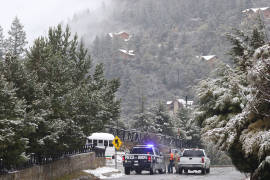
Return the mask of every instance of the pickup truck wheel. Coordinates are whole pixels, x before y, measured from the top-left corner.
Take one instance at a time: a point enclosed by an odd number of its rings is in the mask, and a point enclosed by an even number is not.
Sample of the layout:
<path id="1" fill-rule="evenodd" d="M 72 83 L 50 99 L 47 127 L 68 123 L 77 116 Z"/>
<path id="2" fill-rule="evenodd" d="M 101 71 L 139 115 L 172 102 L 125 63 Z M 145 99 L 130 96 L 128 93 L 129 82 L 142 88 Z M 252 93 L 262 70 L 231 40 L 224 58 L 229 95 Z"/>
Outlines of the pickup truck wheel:
<path id="1" fill-rule="evenodd" d="M 204 168 L 201 169 L 201 174 L 205 174 L 206 173 L 206 169 Z"/>
<path id="2" fill-rule="evenodd" d="M 141 174 L 142 170 L 138 169 L 140 170 L 135 170 L 136 174 Z"/>
<path id="3" fill-rule="evenodd" d="M 183 169 L 181 168 L 179 168 L 179 174 L 182 174 Z"/>
<path id="4" fill-rule="evenodd" d="M 125 173 L 126 175 L 130 175 L 130 168 L 125 168 Z"/>

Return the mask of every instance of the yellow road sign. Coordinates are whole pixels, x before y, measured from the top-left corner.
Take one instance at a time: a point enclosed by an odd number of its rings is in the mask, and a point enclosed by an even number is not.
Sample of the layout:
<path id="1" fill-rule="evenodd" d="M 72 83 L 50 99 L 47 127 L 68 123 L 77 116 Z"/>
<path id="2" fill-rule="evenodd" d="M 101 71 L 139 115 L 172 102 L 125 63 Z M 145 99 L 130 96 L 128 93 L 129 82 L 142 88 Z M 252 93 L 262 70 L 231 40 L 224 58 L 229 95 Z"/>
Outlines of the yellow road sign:
<path id="1" fill-rule="evenodd" d="M 116 136 L 112 142 L 112 143 L 117 150 L 119 150 L 120 146 L 121 148 L 122 142 L 118 136 Z"/>

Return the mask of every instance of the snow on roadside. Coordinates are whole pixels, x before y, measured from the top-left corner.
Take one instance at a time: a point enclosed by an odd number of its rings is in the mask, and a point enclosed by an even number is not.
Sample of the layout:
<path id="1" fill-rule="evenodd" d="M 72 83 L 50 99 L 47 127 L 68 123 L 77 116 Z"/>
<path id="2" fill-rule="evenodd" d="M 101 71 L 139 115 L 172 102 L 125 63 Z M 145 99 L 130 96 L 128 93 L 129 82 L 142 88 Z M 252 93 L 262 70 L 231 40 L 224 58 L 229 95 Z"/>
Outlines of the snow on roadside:
<path id="1" fill-rule="evenodd" d="M 116 178 L 118 178 L 124 175 L 122 172 L 117 169 L 109 167 L 100 167 L 102 168 L 98 168 L 93 170 L 82 170 L 85 172 L 93 175 L 101 179 Z"/>

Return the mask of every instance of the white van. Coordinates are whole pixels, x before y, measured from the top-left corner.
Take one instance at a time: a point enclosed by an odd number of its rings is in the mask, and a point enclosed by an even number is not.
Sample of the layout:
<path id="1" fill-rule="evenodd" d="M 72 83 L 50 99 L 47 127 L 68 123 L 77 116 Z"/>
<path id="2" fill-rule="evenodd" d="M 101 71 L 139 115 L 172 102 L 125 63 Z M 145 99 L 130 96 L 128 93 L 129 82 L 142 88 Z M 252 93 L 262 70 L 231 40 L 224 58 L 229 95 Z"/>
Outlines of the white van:
<path id="1" fill-rule="evenodd" d="M 92 145 L 100 148 L 104 148 L 105 150 L 105 157 L 106 159 L 111 160 L 115 153 L 115 148 L 112 143 L 113 139 L 115 138 L 114 135 L 107 133 L 93 133 L 91 136 L 87 137 L 86 144 L 87 145 Z"/>

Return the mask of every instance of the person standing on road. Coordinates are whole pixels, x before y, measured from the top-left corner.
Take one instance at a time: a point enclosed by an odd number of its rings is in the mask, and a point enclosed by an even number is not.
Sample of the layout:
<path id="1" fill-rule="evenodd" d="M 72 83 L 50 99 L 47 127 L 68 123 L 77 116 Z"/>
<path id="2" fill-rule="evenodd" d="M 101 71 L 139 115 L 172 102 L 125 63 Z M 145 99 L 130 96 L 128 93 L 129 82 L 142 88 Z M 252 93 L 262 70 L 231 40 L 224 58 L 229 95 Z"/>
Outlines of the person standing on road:
<path id="1" fill-rule="evenodd" d="M 168 173 L 173 173 L 174 157 L 174 155 L 171 151 L 170 154 L 168 169 Z"/>
<path id="2" fill-rule="evenodd" d="M 178 172 L 179 169 L 178 168 L 178 163 L 180 160 L 180 153 L 178 152 L 176 152 L 174 156 L 174 166 L 177 174 Z"/>

